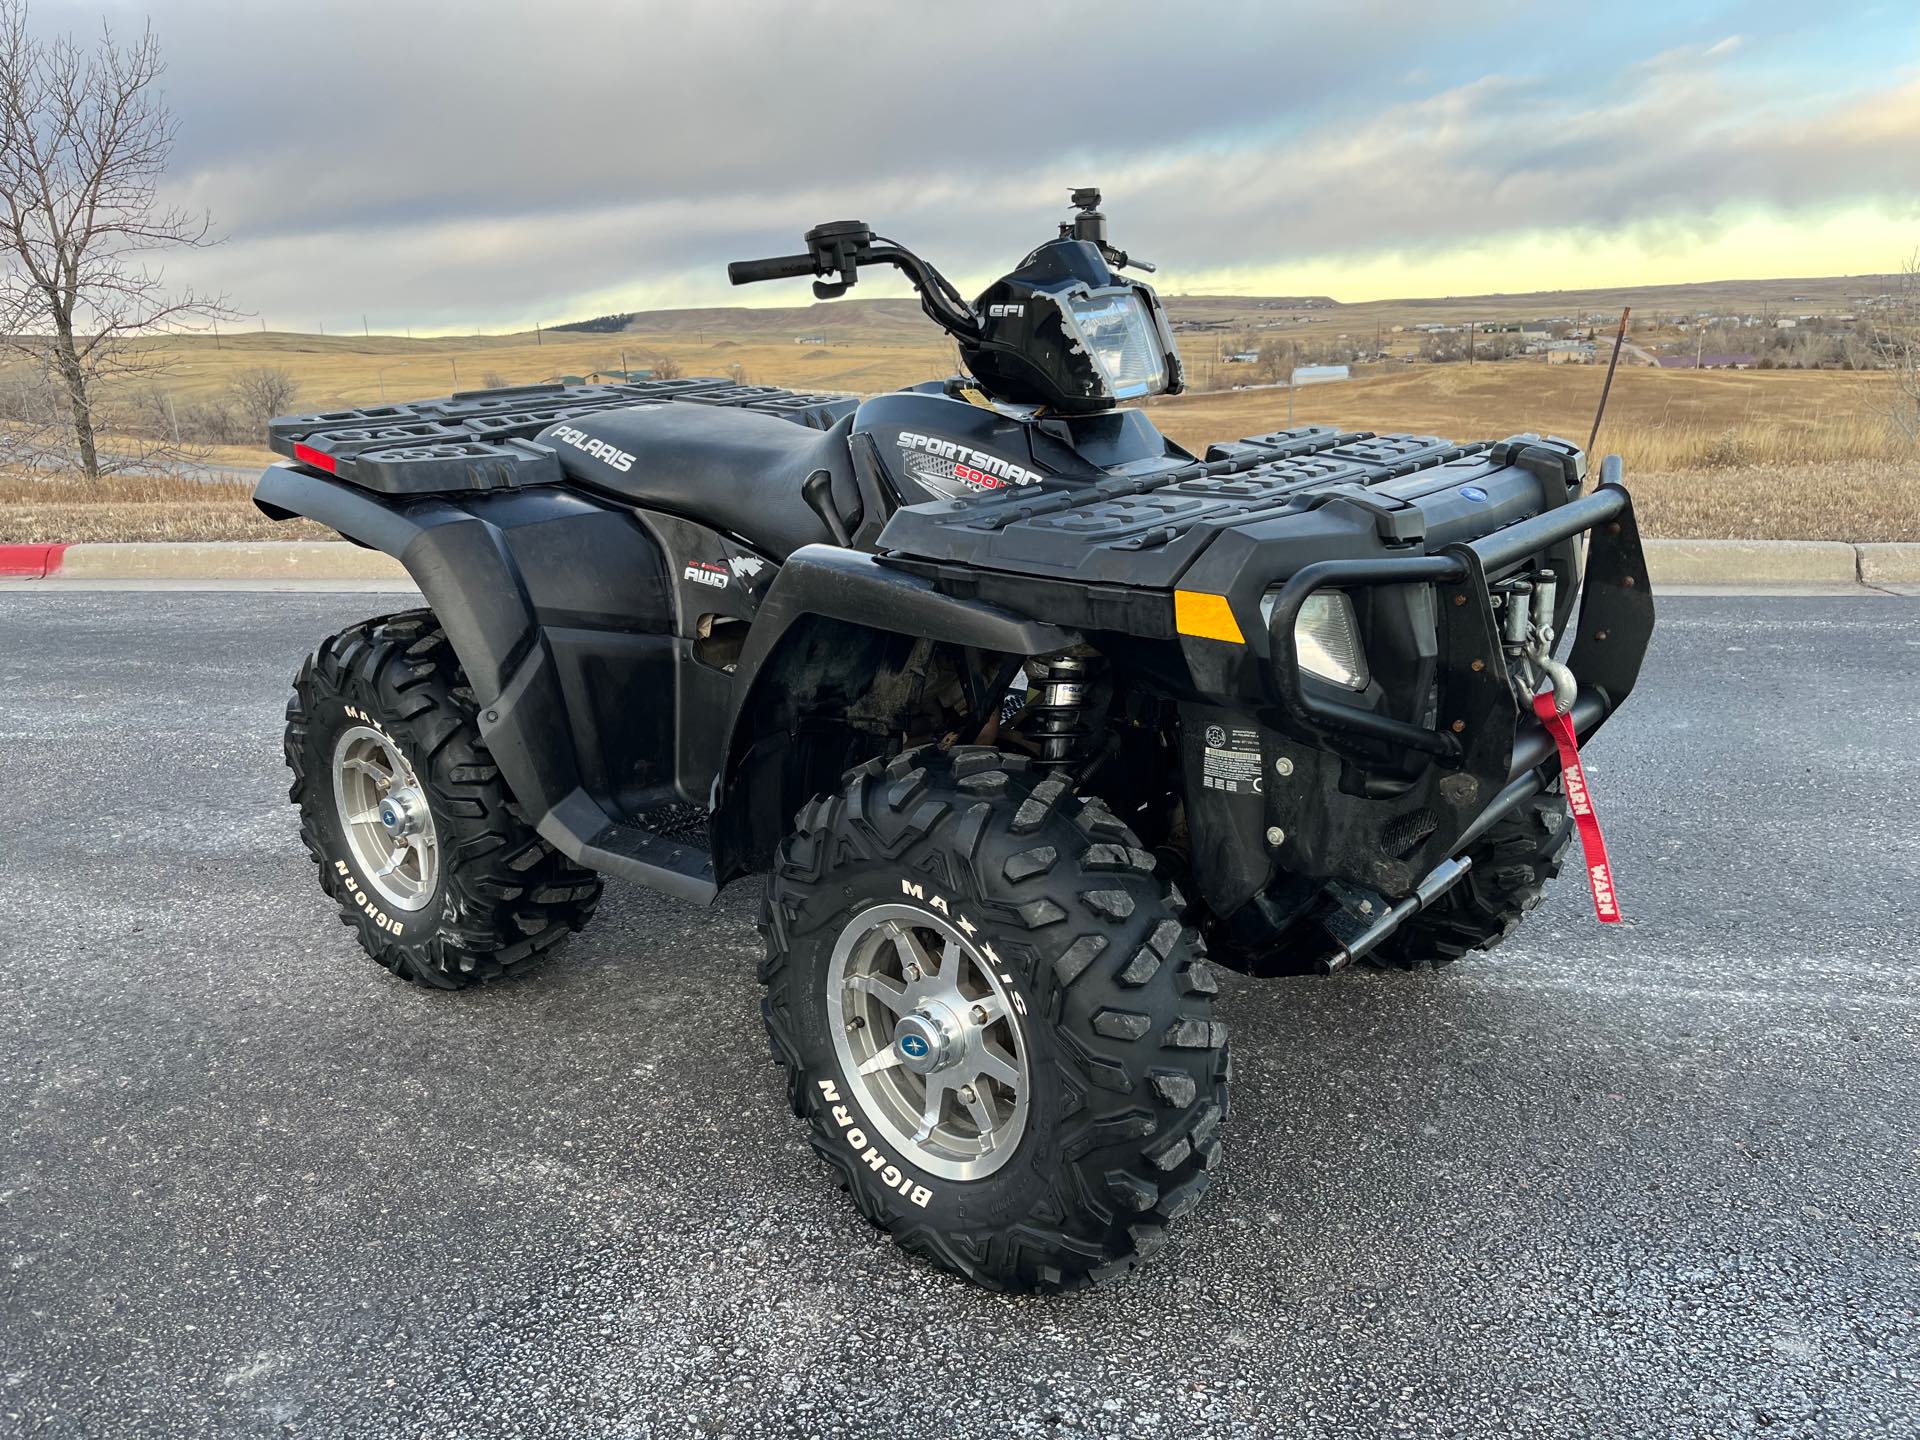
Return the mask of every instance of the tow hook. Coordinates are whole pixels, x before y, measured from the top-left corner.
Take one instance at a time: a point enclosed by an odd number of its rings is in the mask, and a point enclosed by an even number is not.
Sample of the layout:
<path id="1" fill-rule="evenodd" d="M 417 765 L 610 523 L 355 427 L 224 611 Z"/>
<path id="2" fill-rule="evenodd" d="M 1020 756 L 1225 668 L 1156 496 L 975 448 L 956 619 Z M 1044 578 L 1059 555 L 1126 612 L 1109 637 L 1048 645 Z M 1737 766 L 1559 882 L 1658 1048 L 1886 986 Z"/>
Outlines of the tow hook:
<path id="1" fill-rule="evenodd" d="M 1338 973 L 1382 943 L 1413 915 L 1430 906 L 1468 874 L 1472 867 L 1471 858 L 1463 855 L 1440 863 L 1419 882 L 1413 893 L 1396 904 L 1370 926 L 1320 961 L 1321 972 L 1329 975 Z"/>

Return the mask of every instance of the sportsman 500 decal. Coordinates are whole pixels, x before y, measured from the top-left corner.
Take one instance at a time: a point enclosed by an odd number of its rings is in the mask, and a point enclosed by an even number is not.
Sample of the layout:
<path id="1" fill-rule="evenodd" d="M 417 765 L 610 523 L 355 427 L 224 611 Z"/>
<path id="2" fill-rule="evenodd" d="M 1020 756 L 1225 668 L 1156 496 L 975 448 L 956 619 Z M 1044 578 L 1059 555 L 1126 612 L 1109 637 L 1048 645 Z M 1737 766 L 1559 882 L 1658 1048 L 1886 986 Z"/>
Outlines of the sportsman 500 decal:
<path id="1" fill-rule="evenodd" d="M 940 493 L 959 493 L 957 485 L 986 490 L 1037 484 L 1044 478 L 1040 473 L 1027 469 L 988 452 L 937 437 L 911 432 L 900 432 L 896 441 L 902 452 L 905 465 L 912 477 Z"/>

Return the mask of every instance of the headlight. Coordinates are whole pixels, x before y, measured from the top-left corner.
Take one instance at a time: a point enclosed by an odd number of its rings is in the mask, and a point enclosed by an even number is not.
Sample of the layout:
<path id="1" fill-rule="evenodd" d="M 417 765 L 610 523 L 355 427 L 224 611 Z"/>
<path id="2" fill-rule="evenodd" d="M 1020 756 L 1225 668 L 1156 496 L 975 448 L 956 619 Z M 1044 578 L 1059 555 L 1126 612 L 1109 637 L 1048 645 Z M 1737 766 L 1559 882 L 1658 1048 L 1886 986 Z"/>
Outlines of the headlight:
<path id="1" fill-rule="evenodd" d="M 1338 591 L 1319 591 L 1307 598 L 1297 618 L 1293 637 L 1300 669 L 1349 690 L 1362 691 L 1370 684 L 1370 673 L 1361 640 L 1355 611 L 1350 596 Z M 1263 599 L 1263 614 L 1270 618 L 1276 592 L 1271 592 Z"/>
<path id="2" fill-rule="evenodd" d="M 1091 357 L 1115 400 L 1164 392 L 1168 382 L 1166 358 L 1161 351 L 1153 320 L 1141 296 L 1128 287 L 1114 287 L 1067 298 L 1062 309 L 1062 319 Z"/>

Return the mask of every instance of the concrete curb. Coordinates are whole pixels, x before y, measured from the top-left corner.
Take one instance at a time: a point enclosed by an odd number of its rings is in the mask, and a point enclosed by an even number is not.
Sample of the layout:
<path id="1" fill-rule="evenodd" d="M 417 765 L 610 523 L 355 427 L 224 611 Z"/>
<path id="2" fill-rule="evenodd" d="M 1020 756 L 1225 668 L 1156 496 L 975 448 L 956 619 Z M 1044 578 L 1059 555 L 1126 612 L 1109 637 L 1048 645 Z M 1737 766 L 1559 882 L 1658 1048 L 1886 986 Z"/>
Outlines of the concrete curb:
<path id="1" fill-rule="evenodd" d="M 342 581 L 409 582 L 406 570 L 392 557 L 345 542 L 191 542 L 0 545 L 0 577 L 62 581 Z M 1656 588 L 1689 586 L 1846 587 L 1865 585 L 1920 585 L 1920 543 L 1853 544 L 1827 541 L 1649 540 L 1645 542 L 1650 577 Z"/>
<path id="2" fill-rule="evenodd" d="M 1855 547 L 1859 553 L 1859 580 L 1870 585 L 1898 584 L 1903 585 L 1920 584 L 1920 543 L 1884 543 L 1880 544 L 1865 544 Z"/>
<path id="3" fill-rule="evenodd" d="M 1858 582 L 1858 563 L 1855 546 L 1842 542 L 1820 541 L 1652 540 L 1644 542 L 1649 576 L 1657 592 L 1662 585 L 1850 585 Z"/>
<path id="4" fill-rule="evenodd" d="M 57 580 L 364 580 L 386 582 L 409 580 L 404 567 L 388 555 L 343 542 L 158 542 L 150 543 L 83 543 L 67 545 L 42 575 Z"/>

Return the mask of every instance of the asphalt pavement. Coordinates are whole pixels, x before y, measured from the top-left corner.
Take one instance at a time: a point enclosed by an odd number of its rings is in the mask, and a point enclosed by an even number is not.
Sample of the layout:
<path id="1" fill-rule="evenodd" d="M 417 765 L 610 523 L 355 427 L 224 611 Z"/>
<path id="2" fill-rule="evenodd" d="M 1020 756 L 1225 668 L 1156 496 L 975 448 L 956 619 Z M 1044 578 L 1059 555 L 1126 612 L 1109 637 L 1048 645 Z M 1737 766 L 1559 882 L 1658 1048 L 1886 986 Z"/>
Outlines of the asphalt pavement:
<path id="1" fill-rule="evenodd" d="M 755 883 L 732 886 L 710 912 L 615 883 L 590 929 L 534 975 L 454 997 L 409 990 L 363 958 L 319 891 L 286 802 L 278 732 L 288 676 L 314 640 L 394 600 L 346 594 L 131 593 L 9 588 L 0 599 L 0 1435 L 998 1436 L 1911 1436 L 1920 1430 L 1920 846 L 1920 601 L 1890 597 L 1668 599 L 1642 688 L 1588 752 L 1629 925 L 1597 927 L 1576 876 L 1499 952 L 1438 973 L 1261 982 L 1222 976 L 1238 1071 L 1224 1173 L 1154 1266 L 1113 1288 L 1058 1300 L 988 1296 L 902 1255 L 854 1214 L 784 1108 L 757 1014 Z"/>

